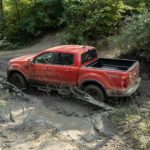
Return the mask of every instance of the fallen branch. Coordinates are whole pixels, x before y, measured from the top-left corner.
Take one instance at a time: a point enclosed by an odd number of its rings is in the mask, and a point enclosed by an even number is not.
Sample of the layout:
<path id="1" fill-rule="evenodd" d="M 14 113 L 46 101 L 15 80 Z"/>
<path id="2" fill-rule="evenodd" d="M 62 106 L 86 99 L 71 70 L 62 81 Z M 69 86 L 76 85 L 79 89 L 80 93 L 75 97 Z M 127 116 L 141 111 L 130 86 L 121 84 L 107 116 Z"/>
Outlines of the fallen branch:
<path id="1" fill-rule="evenodd" d="M 19 89 L 14 85 L 8 82 L 7 82 L 5 78 L 0 78 L 0 89 L 7 90 L 11 93 L 15 93 L 13 94 L 20 96 L 24 96 L 24 93 L 22 91 L 26 89 Z"/>

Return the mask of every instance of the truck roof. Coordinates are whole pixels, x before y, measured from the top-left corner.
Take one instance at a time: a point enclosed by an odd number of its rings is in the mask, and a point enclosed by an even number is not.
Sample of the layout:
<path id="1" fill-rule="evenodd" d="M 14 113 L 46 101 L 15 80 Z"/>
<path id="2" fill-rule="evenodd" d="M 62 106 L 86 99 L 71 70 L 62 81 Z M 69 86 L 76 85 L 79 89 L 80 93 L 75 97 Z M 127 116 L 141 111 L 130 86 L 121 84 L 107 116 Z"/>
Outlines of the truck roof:
<path id="1" fill-rule="evenodd" d="M 89 50 L 94 49 L 95 49 L 95 48 L 91 46 L 77 45 L 62 45 L 54 47 L 53 47 L 46 50 L 45 51 L 49 52 L 54 51 L 61 52 L 65 52 L 78 53 L 82 53 L 80 54 L 84 53 Z"/>

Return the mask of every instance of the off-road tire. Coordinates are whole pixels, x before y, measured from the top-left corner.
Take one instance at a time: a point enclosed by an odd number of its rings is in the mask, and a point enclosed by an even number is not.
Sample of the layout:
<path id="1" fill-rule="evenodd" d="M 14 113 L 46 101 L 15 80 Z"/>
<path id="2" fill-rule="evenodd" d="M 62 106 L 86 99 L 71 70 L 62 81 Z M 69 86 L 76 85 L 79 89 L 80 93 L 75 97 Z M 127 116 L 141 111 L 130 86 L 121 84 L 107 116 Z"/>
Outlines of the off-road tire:
<path id="1" fill-rule="evenodd" d="M 27 89 L 27 83 L 25 79 L 21 74 L 17 73 L 13 73 L 8 79 L 8 83 L 9 82 L 14 85 L 21 90 L 23 90 Z"/>
<path id="2" fill-rule="evenodd" d="M 101 87 L 100 87 L 96 85 L 91 84 L 86 86 L 85 86 L 83 90 L 85 92 L 92 96 L 95 100 L 103 102 L 106 100 L 106 97 L 104 92 Z"/>

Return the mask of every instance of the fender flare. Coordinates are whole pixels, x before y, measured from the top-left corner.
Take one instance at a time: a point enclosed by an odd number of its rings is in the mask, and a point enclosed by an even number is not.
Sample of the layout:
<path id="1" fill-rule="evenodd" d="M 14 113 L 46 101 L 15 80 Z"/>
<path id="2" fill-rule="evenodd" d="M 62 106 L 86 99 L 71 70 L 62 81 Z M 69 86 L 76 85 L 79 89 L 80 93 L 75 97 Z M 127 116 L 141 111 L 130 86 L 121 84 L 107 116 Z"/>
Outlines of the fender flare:
<path id="1" fill-rule="evenodd" d="M 106 89 L 104 85 L 101 83 L 95 80 L 85 80 L 87 81 L 83 81 L 79 86 L 79 88 L 83 90 L 85 86 L 89 85 L 90 84 L 94 84 L 100 87 L 103 91 L 106 96 L 107 94 L 106 93 Z"/>
<path id="2" fill-rule="evenodd" d="M 11 70 L 7 71 L 7 82 L 9 80 L 10 76 L 14 73 L 18 73 L 22 75 L 25 79 L 27 82 L 27 79 L 25 75 L 23 75 L 25 74 L 20 71 L 15 69 L 16 70 Z"/>

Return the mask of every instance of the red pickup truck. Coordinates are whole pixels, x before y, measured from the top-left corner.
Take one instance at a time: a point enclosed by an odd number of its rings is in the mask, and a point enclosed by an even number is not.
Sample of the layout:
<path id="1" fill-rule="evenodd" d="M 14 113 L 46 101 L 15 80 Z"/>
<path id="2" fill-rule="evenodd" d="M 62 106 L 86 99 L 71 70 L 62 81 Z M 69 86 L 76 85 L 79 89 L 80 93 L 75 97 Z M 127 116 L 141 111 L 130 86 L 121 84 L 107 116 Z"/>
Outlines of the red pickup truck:
<path id="1" fill-rule="evenodd" d="M 139 62 L 134 60 L 121 59 L 117 59 L 97 58 L 97 52 L 95 48 L 90 46 L 72 45 L 63 45 L 48 49 L 39 53 L 40 54 L 23 56 L 18 58 L 15 58 L 9 61 L 7 75 L 8 81 L 16 86 L 21 89 L 27 88 L 28 85 L 32 86 L 36 86 L 38 85 L 43 86 L 52 84 L 71 85 L 77 86 L 95 98 L 95 99 L 103 101 L 107 97 L 116 97 L 129 96 L 135 92 L 138 88 L 141 80 L 139 77 Z"/>

